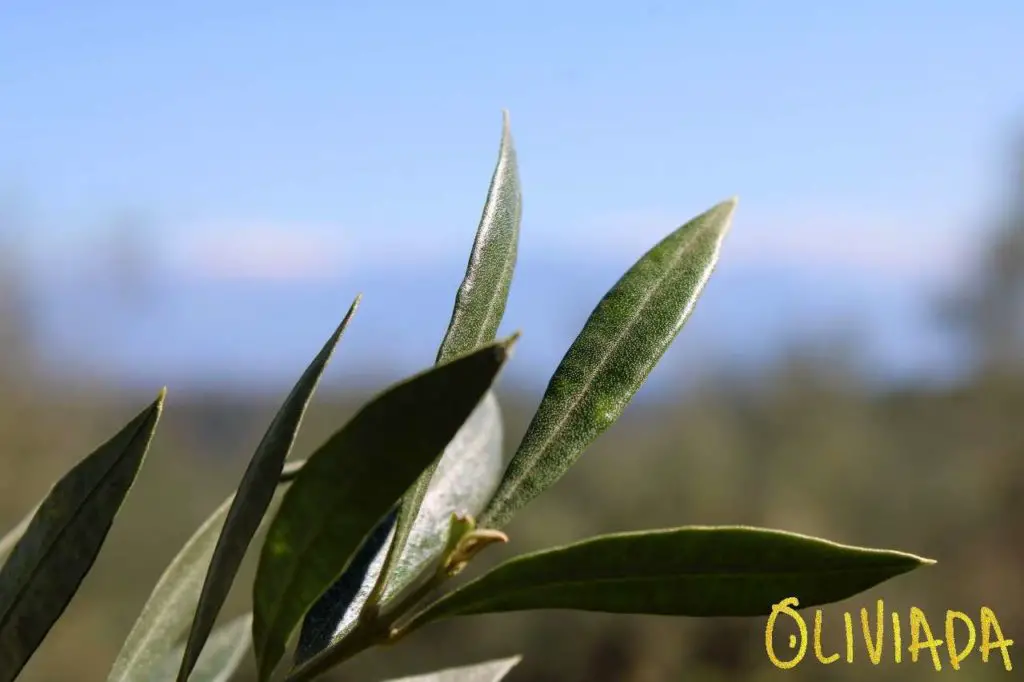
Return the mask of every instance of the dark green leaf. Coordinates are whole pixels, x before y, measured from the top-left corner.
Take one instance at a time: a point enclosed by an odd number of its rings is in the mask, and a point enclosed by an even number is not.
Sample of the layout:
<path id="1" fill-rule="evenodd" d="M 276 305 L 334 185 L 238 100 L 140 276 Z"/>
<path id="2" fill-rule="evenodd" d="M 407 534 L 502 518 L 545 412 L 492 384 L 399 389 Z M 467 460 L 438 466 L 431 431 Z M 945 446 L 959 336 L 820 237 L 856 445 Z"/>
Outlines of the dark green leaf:
<path id="1" fill-rule="evenodd" d="M 357 619 L 367 602 L 379 577 L 394 535 L 397 512 L 393 510 L 375 527 L 368 539 L 364 541 L 340 578 L 330 586 L 305 615 L 302 625 L 294 657 L 294 665 L 300 665 L 330 646 L 349 632 L 356 625 Z"/>
<path id="2" fill-rule="evenodd" d="M 178 682 L 186 681 L 226 599 L 248 547 L 267 510 L 280 479 L 285 462 L 302 422 L 302 418 L 323 372 L 337 344 L 358 306 L 361 296 L 357 296 L 341 323 L 300 378 L 275 416 L 246 469 L 220 534 L 205 580 L 185 648 L 185 654 L 177 678 Z"/>
<path id="3" fill-rule="evenodd" d="M 207 640 L 190 677 L 191 682 L 229 682 L 241 664 L 251 644 L 251 632 L 252 614 L 246 614 L 217 628 Z M 174 650 L 165 653 L 158 665 L 129 678 L 133 682 L 167 682 L 175 677 L 184 653 L 184 645 L 179 645 Z"/>
<path id="4" fill-rule="evenodd" d="M 305 465 L 296 477 L 267 533 L 254 584 L 254 644 L 261 681 L 267 680 L 282 657 L 288 640 L 305 613 L 345 571 L 359 547 L 430 463 L 437 459 L 487 392 L 510 353 L 515 336 L 436 367 L 397 384 L 365 405 L 348 423 L 307 459 Z"/>
<path id="5" fill-rule="evenodd" d="M 135 682 L 149 679 L 162 681 L 174 678 L 183 659 L 184 646 L 177 647 L 173 668 L 165 673 L 168 657 L 175 642 L 184 635 L 193 618 L 205 576 L 219 536 L 234 496 L 231 496 L 201 525 L 166 569 L 151 594 L 116 660 L 107 682 Z M 211 639 L 204 648 L 204 652 L 223 649 Z M 272 501 L 268 511 L 272 514 L 281 498 L 280 490 Z M 251 618 L 247 617 L 245 643 L 249 642 L 248 629 Z M 196 669 L 190 679 L 205 679 Z M 202 666 L 203 655 L 198 658 Z"/>
<path id="6" fill-rule="evenodd" d="M 489 391 L 445 449 L 412 527 L 405 550 L 395 564 L 394 576 L 383 593 L 385 601 L 398 594 L 438 558 L 444 547 L 450 517 L 453 512 L 477 515 L 482 511 L 500 480 L 505 464 L 502 451 L 503 431 L 500 406 L 493 392 Z M 395 516 L 393 512 L 376 528 L 343 575 L 321 598 L 305 616 L 296 652 L 296 664 L 301 663 L 325 648 L 351 628 L 378 578 L 393 535 Z"/>
<path id="7" fill-rule="evenodd" d="M 768 616 L 773 605 L 788 597 L 797 597 L 802 608 L 834 602 L 854 595 L 895 576 L 933 561 L 900 552 L 859 548 L 786 532 L 743 527 L 685 527 L 672 529 L 601 536 L 567 546 L 515 558 L 439 600 L 414 620 L 419 624 L 452 616 L 536 609 L 559 609 L 686 616 Z"/>
<path id="8" fill-rule="evenodd" d="M 95 561 L 114 519 L 140 468 L 160 417 L 166 391 L 162 390 L 158 398 L 113 437 L 80 462 L 53 486 L 0 570 L 0 682 L 9 682 L 16 677 L 65 609 Z"/>
<path id="9" fill-rule="evenodd" d="M 471 351 L 495 338 L 505 309 L 516 262 L 522 209 L 522 197 L 515 150 L 510 131 L 508 112 L 503 113 L 503 129 L 497 164 L 494 171 L 464 278 L 457 292 L 452 317 L 437 356 L 438 363 Z M 404 497 L 400 505 L 394 539 L 386 557 L 380 584 L 375 591 L 393 593 L 389 582 L 405 579 L 395 576 L 402 568 L 395 563 L 404 553 L 411 529 L 434 473 L 432 466 L 426 470 Z"/>
<path id="10" fill-rule="evenodd" d="M 540 405 L 486 512 L 479 520 L 481 526 L 499 528 L 531 500 L 558 480 L 602 431 L 614 423 L 687 320 L 718 259 L 721 242 L 730 225 L 736 199 L 723 202 L 678 229 L 641 257 L 598 304 L 552 377 Z"/>
<path id="11" fill-rule="evenodd" d="M 425 674 L 411 676 L 391 680 L 388 682 L 498 682 L 506 677 L 512 668 L 520 662 L 521 655 L 509 658 L 490 661 L 483 663 L 448 669 Z"/>
<path id="12" fill-rule="evenodd" d="M 489 391 L 439 459 L 434 476 L 412 525 L 406 546 L 395 566 L 393 576 L 384 593 L 385 601 L 407 587 L 439 558 L 444 549 L 452 513 L 468 514 L 475 517 L 483 511 L 497 487 L 506 466 L 502 452 L 503 434 L 500 406 L 493 392 Z"/>

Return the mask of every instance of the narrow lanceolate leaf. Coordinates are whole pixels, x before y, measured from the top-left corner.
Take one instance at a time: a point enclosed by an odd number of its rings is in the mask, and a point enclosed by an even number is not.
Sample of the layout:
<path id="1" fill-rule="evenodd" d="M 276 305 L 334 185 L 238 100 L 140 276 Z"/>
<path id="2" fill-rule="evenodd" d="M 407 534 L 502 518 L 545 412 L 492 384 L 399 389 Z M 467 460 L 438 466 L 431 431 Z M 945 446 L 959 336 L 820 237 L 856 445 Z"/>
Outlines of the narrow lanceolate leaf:
<path id="1" fill-rule="evenodd" d="M 437 356 L 438 363 L 469 352 L 494 339 L 504 313 L 516 262 L 522 209 L 522 196 L 513 141 L 511 136 L 508 113 L 503 113 L 503 129 L 497 164 L 494 171 L 464 278 L 457 292 L 452 317 Z M 404 553 L 410 532 L 434 473 L 432 466 L 425 471 L 403 499 L 398 511 L 398 517 L 394 540 L 388 552 L 380 582 L 375 589 L 374 599 L 386 590 L 395 577 L 396 563 Z"/>
<path id="2" fill-rule="evenodd" d="M 75 466 L 53 486 L 0 570 L 0 682 L 9 682 L 15 678 L 65 609 L 95 561 L 114 519 L 140 468 L 159 419 L 165 394 L 163 389 L 157 400 L 139 414 L 116 435 Z"/>
<path id="3" fill-rule="evenodd" d="M 506 677 L 513 667 L 521 661 L 521 655 L 504 659 L 500 659 L 478 664 L 458 667 L 424 674 L 411 676 L 391 680 L 387 682 L 498 682 Z"/>
<path id="4" fill-rule="evenodd" d="M 186 644 L 184 657 L 177 678 L 178 682 L 186 682 L 206 639 L 209 635 L 226 598 L 250 543 L 264 517 L 278 484 L 287 457 L 299 430 L 303 416 L 323 372 L 338 342 L 359 304 L 361 296 L 357 296 L 341 323 L 302 375 L 275 416 L 246 469 L 219 536 L 209 567 Z"/>
<path id="5" fill-rule="evenodd" d="M 515 153 L 507 112 L 503 112 L 503 131 L 497 164 L 494 171 L 464 278 L 457 292 L 452 317 L 438 353 L 437 362 L 443 362 L 471 351 L 495 339 L 505 309 L 516 261 L 522 209 L 522 198 Z"/>
<path id="6" fill-rule="evenodd" d="M 168 566 L 153 590 L 114 664 L 107 682 L 135 682 L 139 680 L 158 680 L 162 682 L 175 677 L 183 659 L 184 646 L 173 646 L 185 633 L 193 618 L 204 580 L 218 539 L 234 497 L 231 496 L 201 525 Z M 280 490 L 272 501 L 268 511 L 272 514 L 281 498 Z M 204 652 L 216 650 L 220 647 L 211 640 L 205 647 Z M 172 652 L 178 657 L 173 660 L 173 669 L 166 671 L 167 663 Z M 249 641 L 248 630 L 252 618 L 246 617 L 246 647 Z M 192 672 L 191 680 L 206 679 L 196 671 Z"/>
<path id="7" fill-rule="evenodd" d="M 32 510 L 15 526 L 8 531 L 0 540 L 0 567 L 15 545 L 24 534 L 32 520 L 38 510 L 38 506 Z"/>
<path id="8" fill-rule="evenodd" d="M 786 532 L 743 527 L 685 527 L 672 529 L 601 536 L 567 546 L 517 557 L 444 597 L 414 619 L 417 625 L 452 616 L 537 609 L 569 609 L 591 611 L 706 617 L 717 616 L 762 616 L 770 614 L 773 605 L 789 597 L 797 597 L 802 608 L 839 601 L 932 561 L 900 552 L 860 548 Z"/>
<path id="9" fill-rule="evenodd" d="M 618 418 L 685 323 L 714 268 L 736 204 L 734 198 L 716 206 L 679 228 L 642 256 L 602 299 L 559 365 L 489 507 L 479 521 L 481 526 L 496 528 L 503 526 L 519 509 L 558 480 L 592 442 Z"/>
<path id="10" fill-rule="evenodd" d="M 261 682 L 267 680 L 283 655 L 288 640 L 306 612 L 345 571 L 359 547 L 429 464 L 436 460 L 486 394 L 509 355 L 515 336 L 438 366 L 395 385 L 365 405 L 342 429 L 310 456 L 285 495 L 279 511 L 270 526 L 258 566 L 254 588 L 254 645 Z"/>
<path id="11" fill-rule="evenodd" d="M 243 661 L 251 643 L 251 632 L 252 614 L 247 614 L 218 627 L 207 640 L 190 677 L 193 682 L 229 682 Z M 166 652 L 158 664 L 131 677 L 131 682 L 166 682 L 174 678 L 184 654 L 184 645 L 179 645 L 170 652 Z"/>
<path id="12" fill-rule="evenodd" d="M 385 602 L 410 585 L 413 580 L 441 557 L 452 512 L 477 516 L 486 505 L 498 484 L 505 467 L 502 448 L 503 432 L 500 406 L 493 392 L 489 391 L 445 449 L 438 463 L 432 481 L 411 528 L 405 550 L 394 565 L 393 575 L 382 595 Z M 305 616 L 294 661 L 299 664 L 324 649 L 353 626 L 379 576 L 394 533 L 396 515 L 393 511 L 380 523 L 360 549 L 348 568 Z"/>

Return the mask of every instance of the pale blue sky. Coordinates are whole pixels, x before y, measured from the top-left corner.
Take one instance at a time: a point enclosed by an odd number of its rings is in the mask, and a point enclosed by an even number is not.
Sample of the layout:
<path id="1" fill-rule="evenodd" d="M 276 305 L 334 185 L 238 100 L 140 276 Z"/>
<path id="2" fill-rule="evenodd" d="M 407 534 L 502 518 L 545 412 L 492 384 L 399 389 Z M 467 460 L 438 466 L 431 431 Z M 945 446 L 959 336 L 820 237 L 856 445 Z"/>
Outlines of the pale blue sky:
<path id="1" fill-rule="evenodd" d="M 812 259 L 822 268 L 919 287 L 954 272 L 976 235 L 977 220 L 1001 190 L 1009 140 L 1024 119 L 1024 4 L 1015 0 L 863 2 L 454 2 L 109 1 L 5 0 L 0 3 L 0 193 L 20 201 L 35 237 L 38 263 L 65 272 L 103 255 L 92 239 L 120 212 L 138 209 L 157 227 L 161 262 L 176 275 L 304 278 L 385 267 L 400 248 L 405 269 L 465 257 L 494 161 L 502 107 L 510 110 L 524 186 L 523 252 L 625 266 L 667 231 L 720 200 L 738 193 L 741 204 L 723 262 L 735 268 L 774 262 L 801 269 Z"/>

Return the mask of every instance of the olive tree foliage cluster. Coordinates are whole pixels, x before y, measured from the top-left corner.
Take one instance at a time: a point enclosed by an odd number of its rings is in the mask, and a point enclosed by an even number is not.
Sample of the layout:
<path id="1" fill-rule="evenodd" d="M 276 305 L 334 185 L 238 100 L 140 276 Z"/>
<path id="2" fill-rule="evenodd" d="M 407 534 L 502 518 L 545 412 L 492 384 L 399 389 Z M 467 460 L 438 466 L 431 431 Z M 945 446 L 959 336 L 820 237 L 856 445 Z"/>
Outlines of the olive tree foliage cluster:
<path id="1" fill-rule="evenodd" d="M 902 552 L 853 547 L 782 531 L 739 526 L 685 526 L 603 535 L 513 558 L 453 589 L 450 581 L 491 545 L 510 541 L 503 529 L 512 517 L 555 483 L 620 415 L 686 322 L 716 265 L 736 207 L 735 198 L 717 204 L 665 236 L 629 268 L 597 304 L 552 377 L 519 445 L 509 456 L 502 452 L 503 420 L 494 386 L 520 335 L 497 338 L 516 263 L 522 205 L 516 158 L 506 113 L 496 167 L 448 328 L 432 367 L 382 390 L 306 458 L 291 458 L 293 444 L 320 377 L 359 307 L 360 295 L 279 407 L 234 491 L 195 532 L 162 574 L 111 668 L 109 682 L 205 682 L 228 679 L 251 651 L 261 682 L 280 676 L 289 682 L 310 681 L 367 649 L 391 643 L 440 620 L 543 608 L 685 616 L 765 616 L 783 599 L 796 597 L 802 608 L 841 600 L 930 562 Z M 166 391 L 56 482 L 48 494 L 0 544 L 0 682 L 14 681 L 67 607 L 97 556 L 156 434 L 165 399 Z M 493 682 L 505 676 L 519 660 L 517 656 L 408 678 L 406 682 Z M 248 613 L 227 623 L 218 617 L 249 549 L 259 553 Z"/>

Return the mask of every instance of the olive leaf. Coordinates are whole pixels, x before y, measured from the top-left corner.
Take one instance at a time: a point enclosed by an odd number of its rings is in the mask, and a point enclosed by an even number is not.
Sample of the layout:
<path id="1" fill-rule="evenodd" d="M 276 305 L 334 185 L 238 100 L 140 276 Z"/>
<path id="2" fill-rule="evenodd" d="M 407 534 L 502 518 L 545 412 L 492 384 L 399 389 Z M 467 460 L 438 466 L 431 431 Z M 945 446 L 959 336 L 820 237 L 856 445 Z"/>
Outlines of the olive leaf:
<path id="1" fill-rule="evenodd" d="M 156 429 L 166 393 L 164 388 L 155 401 L 133 419 L 114 436 L 77 464 L 54 485 L 35 513 L 0 570 L 0 682 L 13 681 L 64 611 L 96 559 L 117 514 L 137 475 Z"/>
<path id="2" fill-rule="evenodd" d="M 361 609 L 398 594 L 435 556 L 436 545 L 442 543 L 446 519 L 453 510 L 478 515 L 495 489 L 506 464 L 501 453 L 500 415 L 494 398 L 490 393 L 436 464 L 447 471 L 436 475 L 434 465 L 426 469 L 398 506 L 381 523 L 360 550 L 349 568 L 308 612 L 301 630 L 295 660 L 300 664 L 350 628 Z M 494 340 L 504 312 L 516 263 L 522 208 L 522 195 L 508 113 L 504 112 L 499 153 L 464 278 L 457 292 L 452 316 L 437 355 L 438 364 Z M 483 418 L 496 419 L 498 432 L 488 434 L 488 445 L 476 452 L 463 448 L 462 444 L 488 432 Z"/>
<path id="3" fill-rule="evenodd" d="M 354 627 L 378 580 L 394 535 L 397 511 L 393 510 L 382 520 L 363 543 L 340 578 L 331 585 L 310 609 L 304 617 L 293 661 L 294 666 L 301 665 L 346 635 Z"/>
<path id="4" fill-rule="evenodd" d="M 145 679 L 162 681 L 174 678 L 184 657 L 184 644 L 172 649 L 175 642 L 186 633 L 193 618 L 206 574 L 227 515 L 234 498 L 233 494 L 219 506 L 194 533 L 164 571 L 150 595 L 113 665 L 107 682 L 132 682 Z M 267 510 L 272 514 L 280 501 L 282 492 L 278 491 Z M 171 670 L 165 674 L 168 658 L 172 650 L 178 651 Z M 220 650 L 221 646 L 211 639 L 202 651 Z M 194 682 L 205 677 L 197 669 L 189 678 Z M 251 623 L 251 616 L 245 618 L 246 628 L 245 643 L 249 642 L 248 629 Z M 204 654 L 198 658 L 201 667 Z"/>
<path id="5" fill-rule="evenodd" d="M 602 299 L 559 365 L 493 499 L 479 521 L 481 526 L 497 528 L 505 524 L 518 510 L 559 479 L 593 441 L 618 418 L 685 323 L 714 268 L 736 204 L 736 198 L 717 205 L 676 230 L 640 258 Z"/>
<path id="6" fill-rule="evenodd" d="M 694 526 L 600 536 L 570 545 L 516 557 L 435 602 L 414 618 L 412 628 L 444 617 L 535 609 L 569 609 L 590 611 L 707 617 L 769 615 L 773 604 L 790 597 L 798 597 L 802 608 L 838 601 L 933 561 L 901 552 L 854 547 L 793 533 L 738 526 L 712 527 Z"/>
<path id="7" fill-rule="evenodd" d="M 503 113 L 502 138 L 497 162 L 491 181 L 464 278 L 457 292 L 452 316 L 437 356 L 438 364 L 469 352 L 493 340 L 496 336 L 506 305 L 516 262 L 522 210 L 522 197 L 516 155 L 510 129 L 508 111 Z"/>
<path id="8" fill-rule="evenodd" d="M 435 367 L 395 385 L 369 402 L 341 429 L 308 458 L 289 489 L 269 529 L 260 558 L 253 593 L 254 613 L 253 636 L 260 682 L 267 680 L 284 654 L 287 641 L 307 611 L 345 571 L 360 546 L 431 462 L 438 458 L 490 388 L 508 358 L 516 335 Z"/>
<path id="9" fill-rule="evenodd" d="M 177 678 L 178 682 L 187 682 L 189 675 L 222 607 L 252 539 L 263 519 L 279 482 L 284 465 L 301 425 L 303 416 L 323 372 L 359 304 L 361 296 L 357 296 L 340 324 L 299 379 L 273 419 L 248 465 L 228 511 L 208 568 L 185 647 L 185 652 Z"/>
<path id="10" fill-rule="evenodd" d="M 498 159 L 492 178 L 463 281 L 457 292 L 451 320 L 438 352 L 437 362 L 441 363 L 492 341 L 495 337 L 505 310 L 516 263 L 522 210 L 522 197 L 516 155 L 510 129 L 508 112 L 505 110 Z M 429 467 L 420 477 L 401 502 L 398 512 L 396 531 L 381 574 L 371 599 L 384 594 L 389 584 L 403 568 L 395 564 L 405 551 L 411 530 L 434 474 L 434 467 Z"/>
<path id="11" fill-rule="evenodd" d="M 190 676 L 190 682 L 229 682 L 243 661 L 251 645 L 251 633 L 252 613 L 239 617 L 215 629 L 207 640 Z M 129 678 L 133 682 L 165 682 L 174 679 L 184 654 L 184 643 L 163 655 L 158 664 Z"/>
<path id="12" fill-rule="evenodd" d="M 383 600 L 388 600 L 410 585 L 413 580 L 440 557 L 446 538 L 448 520 L 453 512 L 476 515 L 482 511 L 497 486 L 505 467 L 502 448 L 503 434 L 500 406 L 493 392 L 489 391 L 445 449 L 439 461 L 432 481 L 410 531 L 406 548 L 395 565 L 393 576 L 383 593 Z M 378 579 L 394 533 L 396 515 L 393 511 L 380 523 L 360 549 L 347 570 L 306 614 L 296 651 L 295 663 L 300 664 L 328 646 L 352 627 Z"/>

